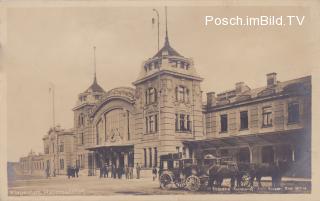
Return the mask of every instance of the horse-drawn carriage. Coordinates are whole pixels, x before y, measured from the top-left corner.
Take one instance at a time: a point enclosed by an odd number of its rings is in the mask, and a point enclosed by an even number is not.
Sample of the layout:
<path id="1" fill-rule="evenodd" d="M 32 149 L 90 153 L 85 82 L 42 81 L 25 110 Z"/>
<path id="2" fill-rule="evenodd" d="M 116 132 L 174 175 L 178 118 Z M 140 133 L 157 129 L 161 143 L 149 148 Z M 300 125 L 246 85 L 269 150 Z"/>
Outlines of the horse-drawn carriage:
<path id="1" fill-rule="evenodd" d="M 206 155 L 203 159 L 198 161 L 197 163 L 193 163 L 192 159 L 183 159 L 181 152 L 176 154 L 169 154 L 160 156 L 160 187 L 165 189 L 167 188 L 171 188 L 173 183 L 178 188 L 182 189 L 185 188 L 191 191 L 197 191 L 201 188 L 206 189 L 209 185 L 211 186 L 215 184 L 220 186 L 224 178 L 230 178 L 232 182 L 237 178 L 243 186 L 250 186 L 249 178 L 247 172 L 238 169 L 237 164 L 232 161 L 230 157 L 215 157 L 211 155 Z"/>
<path id="2" fill-rule="evenodd" d="M 160 187 L 165 189 L 170 188 L 174 185 L 179 189 L 183 189 L 185 188 L 191 191 L 197 191 L 202 188 L 205 189 L 209 186 L 212 191 L 214 186 L 221 187 L 222 183 L 224 179 L 230 179 L 230 190 L 233 190 L 235 186 L 240 187 L 253 187 L 253 182 L 256 178 L 259 187 L 261 187 L 261 178 L 267 176 L 272 178 L 272 187 L 279 187 L 283 174 L 288 170 L 289 164 L 287 161 L 277 161 L 274 163 L 260 163 L 238 162 L 233 161 L 231 157 L 216 157 L 212 155 L 207 155 L 202 159 L 195 162 L 191 159 L 183 159 L 181 153 L 177 153 L 175 154 L 169 154 L 160 156 Z"/>

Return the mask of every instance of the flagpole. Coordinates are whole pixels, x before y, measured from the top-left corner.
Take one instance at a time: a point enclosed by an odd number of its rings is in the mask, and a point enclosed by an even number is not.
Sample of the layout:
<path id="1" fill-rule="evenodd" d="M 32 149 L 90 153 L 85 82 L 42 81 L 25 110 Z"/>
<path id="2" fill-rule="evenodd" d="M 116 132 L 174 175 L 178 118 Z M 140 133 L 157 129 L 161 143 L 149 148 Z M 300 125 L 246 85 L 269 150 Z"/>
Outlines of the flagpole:
<path id="1" fill-rule="evenodd" d="M 158 10 L 154 9 L 152 10 L 156 13 L 157 17 L 157 26 L 158 40 L 158 52 L 159 50 L 159 29 L 160 25 L 159 18 L 159 14 Z"/>
<path id="2" fill-rule="evenodd" d="M 55 126 L 55 91 L 54 93 L 55 89 L 53 88 L 55 88 L 53 83 L 50 83 L 51 87 L 50 85 L 49 92 L 51 92 L 52 103 L 51 108 L 52 106 L 52 125 L 54 129 Z"/>

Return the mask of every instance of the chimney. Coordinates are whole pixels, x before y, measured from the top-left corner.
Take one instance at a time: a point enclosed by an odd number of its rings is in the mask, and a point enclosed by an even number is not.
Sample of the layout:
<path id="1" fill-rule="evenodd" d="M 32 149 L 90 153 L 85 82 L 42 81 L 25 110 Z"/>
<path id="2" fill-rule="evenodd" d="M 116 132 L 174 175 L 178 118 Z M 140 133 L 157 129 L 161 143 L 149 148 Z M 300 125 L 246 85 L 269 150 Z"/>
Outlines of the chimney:
<path id="1" fill-rule="evenodd" d="M 216 99 L 215 92 L 210 92 L 208 93 L 207 94 L 207 107 L 211 107 L 216 105 Z"/>
<path id="2" fill-rule="evenodd" d="M 245 87 L 245 86 L 244 82 L 237 82 L 235 85 L 236 89 L 236 92 L 237 94 L 243 92 Z"/>
<path id="3" fill-rule="evenodd" d="M 272 73 L 270 73 L 266 75 L 267 77 L 267 87 L 271 87 L 277 84 L 277 80 L 276 75 L 278 75 L 274 72 Z"/>

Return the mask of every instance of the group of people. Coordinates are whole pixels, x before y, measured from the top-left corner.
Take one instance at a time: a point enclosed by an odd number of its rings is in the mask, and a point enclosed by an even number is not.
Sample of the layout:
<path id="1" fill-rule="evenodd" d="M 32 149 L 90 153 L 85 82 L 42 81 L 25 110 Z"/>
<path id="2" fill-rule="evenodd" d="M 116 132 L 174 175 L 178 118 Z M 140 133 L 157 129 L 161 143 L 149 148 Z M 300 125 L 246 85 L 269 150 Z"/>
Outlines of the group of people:
<path id="1" fill-rule="evenodd" d="M 69 180 L 71 176 L 73 178 L 77 177 L 78 179 L 79 175 L 79 168 L 80 167 L 76 166 L 71 167 L 73 166 L 68 166 L 67 169 L 67 175 Z"/>
<path id="2" fill-rule="evenodd" d="M 123 174 L 124 174 L 126 179 L 133 179 L 133 169 L 135 169 L 131 166 L 125 165 L 125 167 L 120 166 L 118 167 L 117 168 L 115 164 L 110 165 L 110 166 L 106 163 L 100 167 L 100 178 L 108 178 L 109 176 L 109 172 L 111 173 L 110 177 L 113 178 L 123 179 L 122 178 Z M 136 173 L 137 179 L 140 179 L 140 175 L 141 167 L 138 162 L 136 165 Z"/>

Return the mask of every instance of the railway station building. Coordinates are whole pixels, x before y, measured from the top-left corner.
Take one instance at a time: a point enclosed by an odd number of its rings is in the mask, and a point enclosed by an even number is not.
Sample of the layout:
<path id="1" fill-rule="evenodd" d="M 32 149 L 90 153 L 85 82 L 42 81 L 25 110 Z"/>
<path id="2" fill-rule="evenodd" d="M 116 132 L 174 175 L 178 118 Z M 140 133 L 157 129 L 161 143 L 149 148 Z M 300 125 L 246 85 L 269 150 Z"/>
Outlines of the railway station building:
<path id="1" fill-rule="evenodd" d="M 164 45 L 155 55 L 145 61 L 141 67 L 138 77 L 133 83 L 133 87 L 120 87 L 105 91 L 98 83 L 96 75 L 91 86 L 79 95 L 74 108 L 74 127 L 70 130 L 50 129 L 49 133 L 43 138 L 44 148 L 43 160 L 45 165 L 58 174 L 65 174 L 67 165 L 80 167 L 80 172 L 93 176 L 102 164 L 113 164 L 119 167 L 140 165 L 145 170 L 159 165 L 160 155 L 181 152 L 184 158 L 192 158 L 195 162 L 206 154 L 212 154 L 216 156 L 230 156 L 236 161 L 256 163 L 271 163 L 277 160 L 286 160 L 292 163 L 289 175 L 310 177 L 311 167 L 311 76 L 303 77 L 286 81 L 279 81 L 276 73 L 267 74 L 265 87 L 258 88 L 251 88 L 243 82 L 236 83 L 234 89 L 217 94 L 209 91 L 204 98 L 201 88 L 202 78 L 197 73 L 192 59 L 184 57 L 172 47 L 166 34 Z M 60 152 L 61 144 L 65 147 Z"/>

